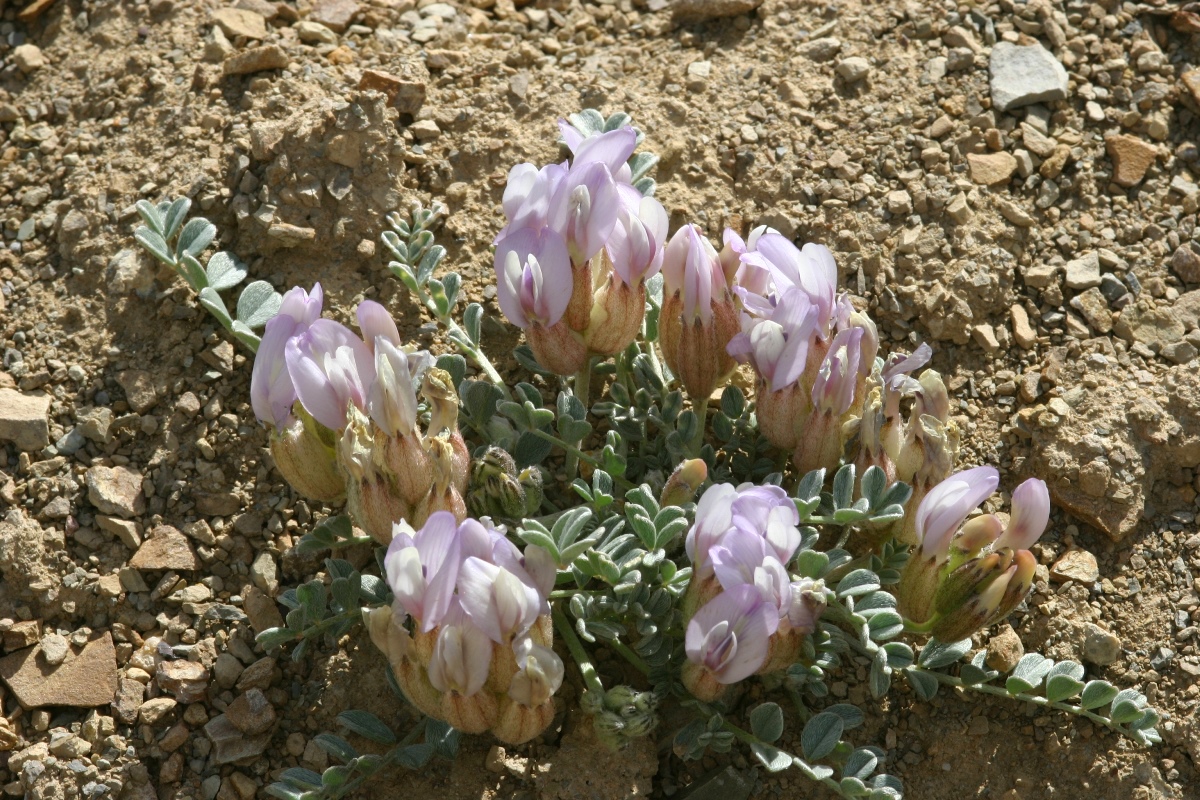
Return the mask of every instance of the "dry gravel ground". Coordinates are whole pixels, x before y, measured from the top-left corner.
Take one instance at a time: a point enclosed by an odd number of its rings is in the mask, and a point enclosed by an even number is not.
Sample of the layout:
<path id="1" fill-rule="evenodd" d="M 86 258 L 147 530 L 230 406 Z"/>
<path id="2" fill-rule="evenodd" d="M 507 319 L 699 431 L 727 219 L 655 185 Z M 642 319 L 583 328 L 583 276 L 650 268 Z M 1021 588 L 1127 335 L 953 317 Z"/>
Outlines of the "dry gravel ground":
<path id="1" fill-rule="evenodd" d="M 1085 661 L 1090 675 L 1141 688 L 1166 714 L 1163 746 L 1142 752 L 1096 728 L 1008 703 L 943 695 L 927 705 L 900 691 L 882 705 L 865 699 L 862 667 L 832 687 L 870 710 L 860 741 L 885 747 L 911 798 L 1200 798 L 1200 596 L 1200 503 L 1200 241 L 1196 240 L 1200 122 L 1200 12 L 1118 0 L 959 2 L 752 0 L 541 0 L 534 4 L 371 1 L 0 0 L 0 348 L 0 629 L 6 654 L 0 662 L 0 785 L 10 797 L 251 798 L 285 766 L 321 766 L 321 751 L 308 743 L 344 707 L 369 706 L 402 729 L 408 714 L 384 687 L 381 660 L 358 634 L 297 664 L 254 647 L 254 632 L 279 620 L 272 596 L 321 568 L 292 546 L 322 510 L 295 497 L 272 470 L 248 401 L 248 361 L 174 277 L 133 249 L 134 201 L 186 195 L 220 227 L 222 243 L 280 289 L 321 280 L 339 314 L 367 295 L 388 304 L 413 342 L 436 346 L 436 330 L 386 272 L 377 244 L 384 213 L 415 199 L 447 202 L 450 261 L 493 314 L 489 250 L 508 166 L 556 157 L 554 119 L 585 106 L 630 112 L 663 160 L 655 173 L 673 225 L 696 219 L 713 235 L 763 222 L 837 251 L 844 285 L 867 301 L 893 347 L 929 340 L 959 402 L 967 463 L 996 463 L 1008 488 L 1030 473 L 1048 480 L 1057 503 L 1034 596 L 1011 621 L 1027 648 Z M 540 743 L 500 757 L 484 739 L 468 741 L 458 762 L 384 780 L 368 796 L 491 797 L 816 796 L 798 775 L 755 775 L 741 756 L 686 764 L 656 757 L 652 742 L 614 759 L 598 752 L 584 722 L 572 713 Z M 518 341 L 511 327 L 488 323 L 494 353 Z"/>

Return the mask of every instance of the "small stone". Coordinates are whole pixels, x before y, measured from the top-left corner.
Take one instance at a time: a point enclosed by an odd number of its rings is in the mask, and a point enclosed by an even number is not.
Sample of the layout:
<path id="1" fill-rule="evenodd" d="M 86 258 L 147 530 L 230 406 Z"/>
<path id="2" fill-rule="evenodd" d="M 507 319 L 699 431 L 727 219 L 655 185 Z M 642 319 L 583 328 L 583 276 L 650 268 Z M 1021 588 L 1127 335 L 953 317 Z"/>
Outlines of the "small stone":
<path id="1" fill-rule="evenodd" d="M 172 695 L 181 703 L 190 704 L 202 700 L 206 695 L 210 676 L 208 670 L 200 663 L 182 660 L 162 661 L 158 666 L 156 676 L 159 687 Z"/>
<path id="2" fill-rule="evenodd" d="M 1062 64 L 1052 54 L 1039 44 L 1020 46 L 1002 40 L 993 47 L 989 62 L 990 88 L 993 105 L 1000 112 L 1036 103 L 1064 100 L 1067 96 L 1068 76 Z"/>
<path id="3" fill-rule="evenodd" d="M 1012 224 L 1022 228 L 1026 228 L 1033 227 L 1036 221 L 1030 214 L 1018 205 L 1007 198 L 1001 197 L 997 197 L 996 203 L 1002 215 Z"/>
<path id="4" fill-rule="evenodd" d="M 1200 283 L 1200 256 L 1190 243 L 1182 243 L 1174 252 L 1169 262 L 1172 270 L 1183 282 L 1189 284 Z"/>
<path id="5" fill-rule="evenodd" d="M 1200 105 L 1200 69 L 1184 72 L 1181 76 L 1181 81 L 1191 94 L 1196 103 Z"/>
<path id="6" fill-rule="evenodd" d="M 226 59 L 223 64 L 223 74 L 227 76 L 250 74 L 262 71 L 277 69 L 282 69 L 288 65 L 288 58 L 285 51 L 279 45 L 268 45 L 249 49 Z"/>
<path id="7" fill-rule="evenodd" d="M 145 701 L 141 706 L 139 712 L 139 718 L 142 723 L 153 727 L 164 720 L 176 710 L 178 703 L 175 699 L 167 697 L 159 697 Z"/>
<path id="8" fill-rule="evenodd" d="M 1121 653 L 1121 640 L 1110 632 L 1092 623 L 1086 625 L 1083 639 L 1081 656 L 1084 661 L 1100 666 L 1107 666 L 1117 661 Z"/>
<path id="9" fill-rule="evenodd" d="M 725 17 L 737 16 L 748 13 L 761 5 L 762 0 L 674 0 L 671 4 L 672 19 L 676 24 L 696 22 Z"/>
<path id="10" fill-rule="evenodd" d="M 1059 582 L 1074 581 L 1089 587 L 1100 579 L 1099 570 L 1095 556 L 1087 550 L 1079 549 L 1072 549 L 1065 552 L 1052 566 L 1050 572 L 1051 578 Z"/>
<path id="11" fill-rule="evenodd" d="M 31 646 L 38 642 L 41 635 L 41 620 L 29 620 L 14 623 L 11 628 L 3 632 L 3 640 L 4 650 L 10 652 L 23 649 Z"/>
<path id="12" fill-rule="evenodd" d="M 107 444 L 111 439 L 111 427 L 113 416 L 111 409 L 106 407 L 88 408 L 77 409 L 76 416 L 78 423 L 77 429 L 87 439 L 102 444 Z"/>
<path id="13" fill-rule="evenodd" d="M 420 142 L 434 141 L 441 137 L 441 131 L 437 124 L 434 120 L 428 119 L 426 120 L 419 120 L 410 125 L 409 129 L 413 136 Z"/>
<path id="14" fill-rule="evenodd" d="M 112 702 L 113 715 L 123 723 L 131 725 L 137 721 L 140 708 L 143 703 L 146 685 L 136 680 L 121 677 L 116 695 Z"/>
<path id="15" fill-rule="evenodd" d="M 141 544 L 137 523 L 131 520 L 121 519 L 117 517 L 98 513 L 95 518 L 98 526 L 103 530 L 117 537 L 123 544 L 131 549 L 136 550 Z"/>
<path id="16" fill-rule="evenodd" d="M 1157 151 L 1155 147 L 1133 136 L 1114 134 L 1105 137 L 1106 150 L 1113 163 L 1113 181 L 1124 187 L 1131 187 L 1140 182 L 1151 165 L 1155 162 Z"/>
<path id="17" fill-rule="evenodd" d="M 285 622 L 275 602 L 256 587 L 251 587 L 246 591 L 243 601 L 243 608 L 255 632 L 259 633 L 269 628 L 282 626 Z"/>
<path id="18" fill-rule="evenodd" d="M 1114 323 L 1114 332 L 1123 339 L 1133 342 L 1140 342 L 1155 350 L 1159 350 L 1182 339 L 1186 332 L 1183 324 L 1170 307 L 1148 307 L 1139 303 L 1124 308 Z"/>
<path id="19" fill-rule="evenodd" d="M 995 329 L 989 324 L 983 323 L 975 326 L 972 330 L 972 335 L 977 344 L 990 354 L 994 354 L 1000 350 L 1000 344 L 996 336 Z"/>
<path id="20" fill-rule="evenodd" d="M 230 492 L 220 492 L 216 493 L 196 493 L 192 496 L 196 504 L 196 510 L 198 514 L 211 517 L 215 516 L 228 517 L 238 512 L 242 507 L 242 501 L 237 494 Z"/>
<path id="21" fill-rule="evenodd" d="M 42 655 L 48 665 L 57 666 L 63 663 L 69 652 L 69 644 L 66 638 L 57 633 L 50 633 L 41 640 Z"/>
<path id="22" fill-rule="evenodd" d="M 186 742 L 190 735 L 190 731 L 186 724 L 179 722 L 169 728 L 158 741 L 158 746 L 164 751 L 169 753 L 177 750 Z"/>
<path id="23" fill-rule="evenodd" d="M 817 39 L 801 44 L 797 49 L 798 54 L 820 64 L 832 60 L 841 49 L 841 41 L 834 37 L 826 37 Z"/>
<path id="24" fill-rule="evenodd" d="M 1106 334 L 1113 330 L 1112 315 L 1107 299 L 1099 287 L 1093 287 L 1071 299 L 1071 306 L 1080 311 L 1090 328 L 1097 333 Z"/>
<path id="25" fill-rule="evenodd" d="M 838 63 L 835 69 L 836 73 L 848 84 L 852 84 L 864 79 L 869 75 L 871 68 L 870 62 L 864 58 L 855 56 L 843 59 Z"/>
<path id="26" fill-rule="evenodd" d="M 42 647 L 29 648 L 0 659 L 0 677 L 20 704 L 27 709 L 49 706 L 95 707 L 111 703 L 117 690 L 116 653 L 111 633 L 92 634 L 78 652 L 69 651 L 63 661 L 52 670 L 47 670 L 40 657 Z"/>
<path id="27" fill-rule="evenodd" d="M 1039 174 L 1043 177 L 1052 180 L 1060 176 L 1071 154 L 1071 148 L 1064 144 L 1058 144 L 1055 148 L 1052 154 L 1044 161 L 1039 170 Z M 1049 186 L 1049 180 L 1043 185 L 1044 186 Z"/>
<path id="28" fill-rule="evenodd" d="M 241 36 L 249 39 L 260 40 L 265 39 L 267 34 L 266 21 L 262 15 L 249 10 L 230 7 L 224 7 L 212 12 L 212 21 L 229 37 Z"/>
<path id="29" fill-rule="evenodd" d="M 1027 121 L 1021 124 L 1022 142 L 1029 151 L 1041 158 L 1047 158 L 1052 154 L 1057 146 L 1056 140 L 1048 136 L 1036 126 Z"/>
<path id="30" fill-rule="evenodd" d="M 225 715 L 236 728 L 248 736 L 254 736 L 268 731 L 275 723 L 277 714 L 274 709 L 261 690 L 257 689 L 250 689 L 232 702 L 226 710 Z"/>
<path id="31" fill-rule="evenodd" d="M 1100 286 L 1101 279 L 1098 253 L 1092 252 L 1080 258 L 1067 262 L 1064 268 L 1066 285 L 1070 288 L 1080 290 Z"/>
<path id="32" fill-rule="evenodd" d="M 242 675 L 244 668 L 240 660 L 227 651 L 218 655 L 213 666 L 213 671 L 217 684 L 224 689 L 231 689 L 237 684 L 238 678 Z"/>
<path id="33" fill-rule="evenodd" d="M 117 381 L 126 395 L 126 399 L 132 409 L 139 414 L 146 412 L 157 403 L 157 393 L 151 373 L 143 370 L 126 370 L 118 374 Z"/>
<path id="34" fill-rule="evenodd" d="M 970 153 L 966 155 L 972 181 L 982 185 L 993 185 L 1007 182 L 1016 170 L 1018 165 L 1016 159 L 1008 153 L 1004 152 L 984 154 Z"/>
<path id="35" fill-rule="evenodd" d="M 382 91 L 388 98 L 389 104 L 404 114 L 415 115 L 424 104 L 427 92 L 426 84 L 422 82 L 404 80 L 392 74 L 376 70 L 367 69 L 363 71 L 359 84 L 359 89 Z"/>
<path id="36" fill-rule="evenodd" d="M 90 753 L 92 749 L 91 743 L 74 734 L 64 733 L 65 734 L 52 736 L 49 746 L 49 751 L 58 758 L 68 760 L 80 758 Z"/>
<path id="37" fill-rule="evenodd" d="M 1188 363 L 1197 357 L 1198 351 L 1197 346 L 1188 341 L 1180 341 L 1164 345 L 1161 350 L 1161 355 L 1176 364 L 1183 364 Z"/>
<path id="38" fill-rule="evenodd" d="M 251 576 L 256 586 L 269 596 L 273 596 L 278 588 L 277 569 L 274 559 L 270 553 L 263 551 L 256 557 L 250 568 Z"/>
<path id="39" fill-rule="evenodd" d="M 13 61 L 22 72 L 27 74 L 35 71 L 47 65 L 47 60 L 40 48 L 33 44 L 26 43 L 18 46 L 12 51 Z"/>
<path id="40" fill-rule="evenodd" d="M 946 207 L 946 212 L 956 224 L 964 224 L 972 218 L 972 213 L 967 201 L 966 195 L 961 192 L 954 197 Z"/>
<path id="41" fill-rule="evenodd" d="M 502 774 L 505 770 L 505 764 L 506 752 L 503 746 L 497 745 L 493 745 L 490 749 L 485 759 L 485 768 L 490 772 L 497 774 Z"/>
<path id="42" fill-rule="evenodd" d="M 85 482 L 88 488 L 88 499 L 101 513 L 128 518 L 139 516 L 145 511 L 145 497 L 142 484 L 143 479 L 140 473 L 127 467 L 121 466 L 113 467 L 96 466 L 89 468 L 85 476 Z"/>
<path id="43" fill-rule="evenodd" d="M 51 397 L 47 395 L 27 395 L 12 389 L 0 389 L 0 441 L 12 442 L 19 450 L 30 452 L 40 451 L 49 444 L 49 427 L 48 418 L 51 401 Z"/>
<path id="44" fill-rule="evenodd" d="M 309 14 L 309 20 L 320 24 L 338 33 L 344 33 L 359 11 L 359 4 L 351 0 L 319 0 L 313 6 Z"/>
<path id="45" fill-rule="evenodd" d="M 897 216 L 910 216 L 913 212 L 913 205 L 912 198 L 909 192 L 902 189 L 890 191 L 885 198 L 885 207 L 888 212 Z"/>
<path id="46" fill-rule="evenodd" d="M 267 236 L 274 242 L 282 247 L 289 248 L 315 241 L 316 237 L 315 229 L 282 222 L 276 222 L 271 224 L 267 231 Z"/>
<path id="47" fill-rule="evenodd" d="M 308 20 L 302 20 L 292 26 L 301 42 L 309 44 L 337 44 L 338 40 L 337 34 L 325 25 Z"/>
<path id="48" fill-rule="evenodd" d="M 1151 655 L 1149 661 L 1151 668 L 1161 673 L 1169 667 L 1176 654 L 1174 651 L 1167 647 L 1159 645 Z"/>
<path id="49" fill-rule="evenodd" d="M 200 561 L 187 538 L 179 531 L 172 526 L 161 525 L 151 530 L 146 540 L 130 560 L 128 565 L 138 569 L 161 570 L 196 570 L 200 568 Z"/>

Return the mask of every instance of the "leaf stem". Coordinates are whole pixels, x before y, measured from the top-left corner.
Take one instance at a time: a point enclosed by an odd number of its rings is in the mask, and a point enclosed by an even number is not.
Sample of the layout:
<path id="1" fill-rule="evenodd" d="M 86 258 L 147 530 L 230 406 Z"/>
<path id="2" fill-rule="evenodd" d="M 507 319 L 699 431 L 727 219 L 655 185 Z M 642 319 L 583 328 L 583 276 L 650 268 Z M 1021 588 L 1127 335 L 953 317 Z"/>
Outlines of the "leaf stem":
<path id="1" fill-rule="evenodd" d="M 568 619 L 558 606 L 554 605 L 552 609 L 553 621 L 578 666 L 585 683 L 589 691 L 597 692 L 597 696 L 602 697 L 605 691 L 594 666 Z"/>
<path id="2" fill-rule="evenodd" d="M 585 364 L 575 376 L 573 391 L 574 395 L 583 405 L 585 416 L 589 405 L 590 384 L 592 368 L 592 360 L 590 356 L 585 359 Z M 565 469 L 567 480 L 573 480 L 578 474 L 578 458 L 573 452 L 568 452 L 565 463 Z"/>
<path id="3" fill-rule="evenodd" d="M 624 658 L 642 674 L 648 676 L 649 674 L 649 667 L 642 658 L 635 653 L 632 649 L 623 643 L 617 640 L 612 640 L 604 643 Z"/>
<path id="4" fill-rule="evenodd" d="M 689 448 L 694 457 L 700 457 L 700 452 L 704 443 L 704 437 L 708 412 L 708 404 L 706 399 L 703 403 L 695 403 L 695 410 L 697 418 L 697 427 L 692 437 Z"/>

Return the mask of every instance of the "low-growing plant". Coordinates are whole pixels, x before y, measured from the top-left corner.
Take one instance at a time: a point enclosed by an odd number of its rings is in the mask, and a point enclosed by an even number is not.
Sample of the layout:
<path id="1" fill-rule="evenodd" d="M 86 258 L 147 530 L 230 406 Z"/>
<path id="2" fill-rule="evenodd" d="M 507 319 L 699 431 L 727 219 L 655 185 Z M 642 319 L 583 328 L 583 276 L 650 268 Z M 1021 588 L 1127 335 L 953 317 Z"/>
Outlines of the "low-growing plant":
<path id="1" fill-rule="evenodd" d="M 446 253 L 434 240 L 444 207 L 388 215 L 384 238 L 392 272 L 443 327 L 458 353 L 436 356 L 406 345 L 384 306 L 364 300 L 356 310 L 359 333 L 322 315 L 322 289 L 295 289 L 232 320 L 215 310 L 215 292 L 246 276 L 232 255 L 217 253 L 201 271 L 198 258 L 215 233 L 204 219 L 181 225 L 187 204 L 144 205 L 139 241 L 181 274 L 234 335 L 257 351 L 250 390 L 256 415 L 270 430 L 275 466 L 299 493 L 346 507 L 301 537 L 300 553 L 332 552 L 321 575 L 281 594 L 286 623 L 259 635 L 260 645 L 303 659 L 313 642 L 335 642 L 361 622 L 388 662 L 388 682 L 421 719 L 402 739 L 371 712 L 346 711 L 338 723 L 385 752 L 361 754 L 342 735 L 322 734 L 315 741 L 338 763 L 322 773 L 288 769 L 268 791 L 280 798 L 337 798 L 392 764 L 417 770 L 435 756 L 454 758 L 460 733 L 489 735 L 511 745 L 530 741 L 559 719 L 555 696 L 572 663 L 584 687 L 580 703 L 604 743 L 618 748 L 659 728 L 665 703 L 690 709 L 692 720 L 672 732 L 673 754 L 687 760 L 744 745 L 769 772 L 794 769 L 843 797 L 896 798 L 904 795 L 882 749 L 853 735 L 866 719 L 861 707 L 831 700 L 830 684 L 851 659 L 869 664 L 868 691 L 882 699 L 901 677 L 919 699 L 930 700 L 942 687 L 1005 697 L 1083 717 L 1144 745 L 1156 744 L 1158 715 L 1138 692 L 1088 677 L 1082 664 L 1027 653 L 1007 673 L 991 668 L 971 638 L 1020 607 L 1032 587 L 1036 562 L 1029 549 L 1048 525 L 1051 504 L 1045 484 L 1034 478 L 1014 488 L 1008 520 L 979 510 L 999 488 L 999 472 L 987 465 L 954 472 L 960 443 L 947 389 L 923 344 L 912 353 L 883 353 L 874 322 L 838 288 L 834 256 L 818 243 L 798 247 L 775 230 L 727 231 L 720 251 L 695 224 L 668 235 L 667 217 L 647 173 L 655 161 L 624 114 L 606 118 L 591 109 L 559 123 L 566 161 L 513 167 L 502 200 L 508 223 L 495 240 L 496 296 L 501 312 L 526 335 L 514 356 L 531 381 L 503 377 L 484 351 L 482 304 L 460 305 L 461 277 L 439 270 Z M 360 569 L 335 555 L 351 545 L 373 545 L 377 559 Z M 592 660 L 597 645 L 614 652 L 627 666 L 608 673 Z M 759 680 L 773 699 L 747 708 L 743 686 Z M 739 363 L 752 375 L 751 396 L 730 381 Z M 251 333 L 268 308 L 273 312 L 260 341 Z M 798 751 L 781 746 L 788 726 L 798 733 Z"/>

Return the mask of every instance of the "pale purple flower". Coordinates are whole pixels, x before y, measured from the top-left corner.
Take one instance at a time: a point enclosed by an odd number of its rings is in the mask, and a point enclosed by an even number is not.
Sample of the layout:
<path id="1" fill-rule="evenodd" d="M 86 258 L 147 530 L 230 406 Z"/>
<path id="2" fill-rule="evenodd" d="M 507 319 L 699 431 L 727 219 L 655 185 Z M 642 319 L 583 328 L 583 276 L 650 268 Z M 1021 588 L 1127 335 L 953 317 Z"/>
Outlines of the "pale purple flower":
<path id="1" fill-rule="evenodd" d="M 668 217 L 661 203 L 651 197 L 644 197 L 630 185 L 618 184 L 617 188 L 621 203 L 618 213 L 618 220 L 605 246 L 615 272 L 625 284 L 634 287 L 657 274 L 661 268 L 668 227 Z"/>
<path id="2" fill-rule="evenodd" d="M 792 601 L 787 614 L 792 629 L 800 633 L 811 634 L 817 629 L 817 624 L 827 605 L 827 600 L 823 581 L 804 578 L 791 583 Z"/>
<path id="3" fill-rule="evenodd" d="M 763 539 L 778 560 L 786 565 L 800 544 L 799 515 L 793 502 L 782 488 L 775 486 L 760 487 L 747 483 L 737 487 L 727 484 L 714 484 L 707 489 L 697 505 L 695 522 L 686 537 L 685 548 L 697 577 L 703 579 L 714 575 L 711 552 L 733 529 L 752 533 Z"/>
<path id="4" fill-rule="evenodd" d="M 1050 511 L 1050 499 L 1046 483 L 1040 479 L 1030 478 L 1013 490 L 1009 523 L 995 544 L 995 549 L 1010 547 L 1016 550 L 1027 550 L 1039 539 L 1048 524 Z"/>
<path id="5" fill-rule="evenodd" d="M 470 557 L 487 556 L 492 551 L 488 530 L 477 521 L 468 519 L 459 525 L 451 512 L 439 511 L 431 515 L 421 530 L 415 532 L 405 523 L 395 525 L 393 539 L 383 560 L 388 582 L 398 604 L 411 616 L 420 621 L 422 631 L 428 631 L 439 625 L 450 609 L 459 605 L 455 594 L 459 571 L 464 560 Z"/>
<path id="6" fill-rule="evenodd" d="M 552 200 L 560 184 L 566 177 L 568 170 L 566 164 L 549 164 L 539 170 L 533 164 L 523 163 L 514 166 L 510 171 L 502 202 L 502 206 L 509 223 L 497 236 L 494 243 L 498 244 L 512 232 L 526 228 L 537 229 L 546 226 Z"/>
<path id="7" fill-rule="evenodd" d="M 751 676 L 762 666 L 768 653 L 771 632 L 778 624 L 778 615 L 773 607 L 762 600 L 759 591 L 753 586 L 742 585 L 724 591 L 697 610 L 688 624 L 685 637 L 685 649 L 689 660 L 706 668 L 720 684 L 732 684 Z"/>
<path id="8" fill-rule="evenodd" d="M 778 620 L 788 614 L 792 601 L 790 578 L 785 567 L 763 537 L 753 532 L 735 528 L 725 535 L 718 544 L 710 550 L 714 573 L 721 586 L 726 590 L 745 585 L 754 587 L 759 591 L 761 599 L 778 611 L 774 624 L 768 627 L 771 634 L 778 628 Z"/>
<path id="9" fill-rule="evenodd" d="M 588 163 L 600 163 L 604 165 L 617 183 L 629 184 L 631 173 L 627 163 L 637 145 L 637 133 L 631 126 L 623 126 L 615 130 L 590 136 L 585 138 L 565 120 L 559 119 L 559 128 L 564 142 L 573 155 L 573 166 Z"/>
<path id="10" fill-rule="evenodd" d="M 766 225 L 760 225 L 752 230 L 745 241 L 731 228 L 726 228 L 723 235 L 724 246 L 720 255 L 725 275 L 734 274 L 736 285 L 740 291 L 751 295 L 766 296 L 771 292 L 771 271 L 760 264 L 748 263 L 743 257 L 746 253 L 755 251 L 759 238 L 766 233 L 779 233 Z"/>
<path id="11" fill-rule="evenodd" d="M 570 301 L 573 285 L 572 267 L 566 243 L 560 235 L 550 228 L 522 228 L 507 235 L 497 244 L 495 263 L 497 278 L 497 298 L 503 312 L 513 324 L 524 329 L 534 324 L 550 327 L 561 319 Z"/>
<path id="12" fill-rule="evenodd" d="M 810 243 L 799 249 L 787 238 L 778 233 L 764 232 L 758 238 L 752 250 L 748 249 L 741 257 L 743 264 L 767 270 L 771 276 L 775 294 L 782 295 L 794 286 L 804 290 L 819 312 L 819 334 L 824 340 L 834 317 L 837 276 L 836 262 L 826 246 Z"/>
<path id="13" fill-rule="evenodd" d="M 406 352 L 381 334 L 374 341 L 374 360 L 376 376 L 368 390 L 367 399 L 367 409 L 374 423 L 389 436 L 403 436 L 414 432 L 416 428 L 418 404 L 416 390 L 425 371 L 434 364 L 432 356 L 426 351 Z"/>
<path id="14" fill-rule="evenodd" d="M 573 263 L 583 263 L 597 254 L 604 246 L 617 222 L 620 200 L 615 183 L 607 166 L 600 161 L 581 161 L 577 158 L 576 162 L 557 186 L 549 203 L 547 225 L 562 236 L 567 244 Z"/>
<path id="15" fill-rule="evenodd" d="M 515 637 L 526 633 L 539 615 L 542 599 L 537 590 L 508 570 L 479 558 L 471 557 L 463 562 L 458 574 L 458 597 L 463 610 L 475 625 L 494 642 L 507 645 Z"/>
<path id="16" fill-rule="evenodd" d="M 285 294 L 279 312 L 268 322 L 255 357 L 251 380 L 251 401 L 256 418 L 278 429 L 286 428 L 292 418 L 291 409 L 297 398 L 295 387 L 287 367 L 285 355 L 287 343 L 291 338 L 304 332 L 321 314 L 323 302 L 323 289 L 317 282 L 310 293 L 299 287 L 294 287 Z"/>
<path id="17" fill-rule="evenodd" d="M 911 355 L 894 354 L 887 359 L 881 374 L 885 391 L 896 397 L 916 391 L 919 387 L 918 382 L 910 377 L 911 373 L 928 363 L 932 356 L 932 348 L 926 343 L 922 343 Z"/>
<path id="18" fill-rule="evenodd" d="M 367 389 L 375 379 L 375 367 L 370 349 L 345 326 L 327 319 L 317 319 L 302 333 L 289 338 L 285 348 L 285 360 L 298 397 L 310 415 L 328 428 L 339 430 L 345 426 L 348 407 L 352 405 L 361 410 L 365 410 Z"/>
<path id="19" fill-rule="evenodd" d="M 814 382 L 811 395 L 814 408 L 837 418 L 847 412 L 853 403 L 855 390 L 859 374 L 859 366 L 862 355 L 861 344 L 864 333 L 862 328 L 854 327 L 841 330 L 835 336 Z"/>
<path id="20" fill-rule="evenodd" d="M 724 275 L 718 254 L 713 246 L 695 224 L 688 224 L 678 230 L 667 245 L 663 258 L 664 292 L 668 296 L 680 291 L 683 304 L 683 317 L 685 324 L 698 319 L 707 326 L 712 320 L 712 300 L 726 287 Z"/>
<path id="21" fill-rule="evenodd" d="M 440 628 L 427 669 L 428 679 L 435 689 L 442 692 L 454 692 L 465 697 L 473 696 L 483 688 L 489 674 L 493 648 L 493 642 L 467 618 L 459 609 L 450 614 Z"/>
<path id="22" fill-rule="evenodd" d="M 364 300 L 359 303 L 356 313 L 362 338 L 369 348 L 374 351 L 375 339 L 382 337 L 395 347 L 399 347 L 401 343 L 400 336 L 395 322 L 384 306 L 374 301 Z"/>
<path id="23" fill-rule="evenodd" d="M 561 685 L 565 674 L 564 663 L 552 649 L 536 644 L 527 635 L 514 643 L 513 648 L 518 670 L 511 680 L 507 693 L 509 698 L 529 708 L 534 708 L 545 704 Z"/>
<path id="24" fill-rule="evenodd" d="M 741 363 L 750 363 L 772 391 L 779 391 L 792 385 L 803 375 L 807 364 L 809 349 L 818 332 L 819 311 L 802 289 L 794 288 L 784 294 L 774 307 L 759 309 L 766 312 L 765 316 L 742 314 L 742 332 L 734 336 L 727 347 L 727 352 Z"/>
<path id="25" fill-rule="evenodd" d="M 999 474 L 992 466 L 982 466 L 953 474 L 932 488 L 919 505 L 915 520 L 915 526 L 918 539 L 918 556 L 925 559 L 934 556 L 940 561 L 945 559 L 952 539 L 970 513 L 979 507 L 999 486 Z"/>

